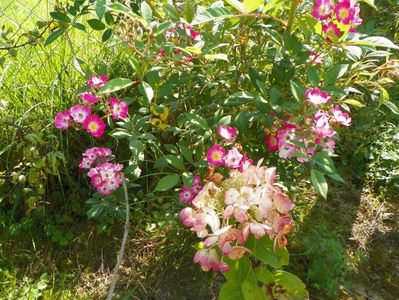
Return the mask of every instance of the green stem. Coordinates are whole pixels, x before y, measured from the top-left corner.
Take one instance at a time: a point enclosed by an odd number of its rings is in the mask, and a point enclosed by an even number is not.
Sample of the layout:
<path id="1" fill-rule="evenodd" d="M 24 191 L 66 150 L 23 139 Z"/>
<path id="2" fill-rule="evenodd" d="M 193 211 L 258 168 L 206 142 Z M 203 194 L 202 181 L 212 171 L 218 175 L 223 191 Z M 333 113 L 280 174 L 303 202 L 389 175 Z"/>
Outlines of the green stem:
<path id="1" fill-rule="evenodd" d="M 289 17 L 286 29 L 287 31 L 291 31 L 291 29 L 295 16 L 295 12 L 297 7 L 299 3 L 299 1 L 297 0 L 291 0 L 291 6 L 290 10 Z"/>

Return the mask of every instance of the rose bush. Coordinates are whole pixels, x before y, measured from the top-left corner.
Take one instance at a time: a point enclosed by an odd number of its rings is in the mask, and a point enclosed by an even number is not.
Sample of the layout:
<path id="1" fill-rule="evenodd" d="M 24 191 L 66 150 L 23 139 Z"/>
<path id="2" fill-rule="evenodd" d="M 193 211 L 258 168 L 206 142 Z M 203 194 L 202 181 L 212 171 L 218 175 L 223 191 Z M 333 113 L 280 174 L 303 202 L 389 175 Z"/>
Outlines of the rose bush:
<path id="1" fill-rule="evenodd" d="M 79 1 L 51 15 L 62 27 L 47 38 L 50 43 L 67 30 L 85 30 L 85 26 L 77 25 L 80 18 L 95 10 L 96 18 L 88 20 L 88 26 L 103 32 L 103 41 L 118 50 L 122 47 L 126 52 L 125 63 L 130 65 L 132 74 L 94 74 L 87 64 L 77 59 L 79 71 L 88 78 L 87 86 L 81 88 L 77 94 L 82 102 L 56 115 L 54 123 L 57 128 L 65 130 L 72 126 L 86 130 L 101 143 L 105 132 L 128 145 L 131 155 L 126 166 L 109 162 L 110 149 L 95 148 L 86 150 L 80 167 L 90 169 L 88 174 L 101 199 L 121 186 L 121 171 L 147 199 L 157 198 L 183 182 L 178 198 L 189 205 L 181 210 L 180 217 L 184 225 L 204 240 L 194 257 L 194 262 L 200 264 L 203 270 L 223 271 L 227 280 L 220 291 L 220 299 L 273 299 L 278 296 L 308 298 L 305 286 L 296 276 L 280 269 L 289 262 L 285 235 L 289 233 L 292 223 L 290 212 L 294 206 L 285 189 L 276 182 L 276 172 L 287 182 L 297 184 L 308 177 L 318 193 L 327 199 L 328 187 L 326 176 L 343 182 L 333 163 L 334 149 L 355 121 L 351 116 L 352 112 L 362 109 L 388 112 L 399 115 L 395 102 L 390 100 L 388 91 L 397 79 L 397 64 L 389 56 L 399 48 L 387 38 L 368 35 L 362 24 L 360 4 L 356 0 L 330 1 L 238 1 L 228 0 L 210 4 L 206 1 L 176 5 L 147 1 L 129 6 L 115 1 L 98 1 L 93 4 Z M 262 161 L 275 167 L 262 167 Z M 152 176 L 153 182 L 144 181 Z"/>

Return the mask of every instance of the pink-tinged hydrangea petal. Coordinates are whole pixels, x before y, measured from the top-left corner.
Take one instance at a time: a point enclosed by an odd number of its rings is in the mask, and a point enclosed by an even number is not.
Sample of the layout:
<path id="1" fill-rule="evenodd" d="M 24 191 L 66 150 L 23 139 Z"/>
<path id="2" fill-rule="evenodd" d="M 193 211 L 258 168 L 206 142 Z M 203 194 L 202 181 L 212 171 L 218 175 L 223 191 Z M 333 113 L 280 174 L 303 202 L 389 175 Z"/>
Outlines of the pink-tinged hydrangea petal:
<path id="1" fill-rule="evenodd" d="M 294 203 L 289 199 L 287 195 L 283 193 L 279 187 L 275 187 L 274 189 L 273 200 L 274 205 L 278 212 L 282 214 L 286 214 L 290 211 L 295 207 Z"/>
<path id="2" fill-rule="evenodd" d="M 91 110 L 90 107 L 78 105 L 74 105 L 76 106 L 71 107 L 69 111 L 74 121 L 74 122 L 78 123 L 83 124 L 84 120 L 91 114 Z"/>
<path id="3" fill-rule="evenodd" d="M 207 158 L 208 163 L 213 166 L 223 166 L 225 162 L 225 151 L 223 147 L 219 145 L 213 145 L 208 151 L 206 156 Z"/>
<path id="4" fill-rule="evenodd" d="M 63 111 L 65 112 L 61 112 L 57 113 L 55 118 L 54 123 L 55 127 L 62 130 L 67 130 L 70 126 L 71 120 L 71 116 L 68 110 Z"/>
<path id="5" fill-rule="evenodd" d="M 216 271 L 227 272 L 229 271 L 229 265 L 227 263 L 220 261 L 218 262 L 213 265 L 213 269 Z"/>
<path id="6" fill-rule="evenodd" d="M 195 218 L 193 216 L 194 212 L 192 208 L 190 207 L 186 207 L 181 211 L 179 215 L 180 219 L 185 226 L 190 228 L 194 226 L 195 222 Z"/>
<path id="7" fill-rule="evenodd" d="M 240 167 L 243 156 L 238 150 L 236 147 L 234 147 L 228 151 L 225 157 L 225 164 L 228 168 L 232 169 L 236 169 Z"/>
<path id="8" fill-rule="evenodd" d="M 340 30 L 335 23 L 330 21 L 329 23 L 325 24 L 322 26 L 322 30 L 329 38 L 334 36 L 338 38 L 341 34 L 341 32 Z"/>
<path id="9" fill-rule="evenodd" d="M 90 77 L 87 83 L 90 86 L 96 88 L 100 88 L 104 86 L 108 81 L 108 76 L 104 75 L 100 75 L 99 77 L 93 76 Z"/>
<path id="10" fill-rule="evenodd" d="M 325 104 L 329 102 L 331 98 L 328 94 L 327 92 L 322 92 L 317 88 L 309 88 L 311 89 L 307 89 L 305 95 L 307 99 L 307 101 L 314 104 L 315 105 Z"/>
<path id="11" fill-rule="evenodd" d="M 233 246 L 228 256 L 229 258 L 233 260 L 237 260 L 241 258 L 248 250 L 247 248 L 240 246 L 235 246 L 234 248 Z"/>
<path id="12" fill-rule="evenodd" d="M 235 208 L 233 205 L 228 205 L 225 209 L 223 213 L 223 218 L 226 219 L 230 218 L 233 215 Z"/>
<path id="13" fill-rule="evenodd" d="M 219 125 L 217 129 L 217 134 L 224 139 L 225 142 L 231 142 L 236 140 L 237 131 L 238 130 L 230 126 L 220 125 Z"/>
<path id="14" fill-rule="evenodd" d="M 87 117 L 83 123 L 83 128 L 88 132 L 94 137 L 98 138 L 102 136 L 104 134 L 106 126 L 104 121 L 99 117 L 96 115 L 91 115 Z"/>
<path id="15" fill-rule="evenodd" d="M 98 102 L 99 100 L 99 98 L 95 96 L 90 92 L 80 93 L 80 98 L 86 103 L 90 104 L 94 104 Z"/>
<path id="16" fill-rule="evenodd" d="M 332 4 L 331 0 L 316 0 L 314 4 L 312 12 L 312 16 L 317 19 L 322 21 L 327 19 L 331 16 L 331 12 L 333 7 L 333 2 Z"/>
<path id="17" fill-rule="evenodd" d="M 334 10 L 336 15 L 337 20 L 346 25 L 349 25 L 354 19 L 355 12 L 353 8 L 351 6 L 350 0 L 344 0 L 337 3 Z"/>

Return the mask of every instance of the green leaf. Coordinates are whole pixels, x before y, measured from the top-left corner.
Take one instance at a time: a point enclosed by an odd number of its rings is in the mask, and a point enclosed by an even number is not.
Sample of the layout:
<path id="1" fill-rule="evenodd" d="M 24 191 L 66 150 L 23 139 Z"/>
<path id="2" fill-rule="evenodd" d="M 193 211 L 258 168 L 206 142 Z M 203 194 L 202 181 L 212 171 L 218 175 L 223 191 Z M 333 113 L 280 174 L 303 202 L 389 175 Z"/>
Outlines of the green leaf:
<path id="1" fill-rule="evenodd" d="M 156 34 L 159 35 L 160 35 L 168 30 L 172 24 L 172 22 L 168 22 L 170 21 L 159 24 L 156 30 Z"/>
<path id="2" fill-rule="evenodd" d="M 300 102 L 305 101 L 305 88 L 301 85 L 297 83 L 296 82 L 291 80 L 290 83 L 291 91 L 296 100 Z"/>
<path id="3" fill-rule="evenodd" d="M 184 171 L 186 169 L 182 161 L 179 157 L 171 155 L 165 155 L 164 158 L 168 163 L 169 164 L 175 168 L 179 170 L 180 170 Z"/>
<path id="4" fill-rule="evenodd" d="M 323 152 L 319 152 L 312 157 L 312 162 L 316 165 L 323 171 L 326 173 L 331 173 L 329 174 L 336 173 L 336 168 L 333 161 L 327 152 L 321 151 Z"/>
<path id="5" fill-rule="evenodd" d="M 78 30 L 86 31 L 86 28 L 83 24 L 74 22 L 71 24 L 74 28 L 80 29 Z"/>
<path id="6" fill-rule="evenodd" d="M 106 28 L 105 24 L 103 22 L 97 19 L 91 19 L 87 21 L 90 27 L 95 30 L 100 31 Z"/>
<path id="7" fill-rule="evenodd" d="M 157 184 L 154 190 L 154 192 L 157 192 L 166 191 L 172 188 L 177 185 L 179 181 L 179 176 L 176 174 L 172 174 L 174 175 L 168 175 L 160 179 Z"/>
<path id="8" fill-rule="evenodd" d="M 243 256 L 241 259 L 237 260 L 232 260 L 228 258 L 225 259 L 225 262 L 228 263 L 229 267 L 229 271 L 225 273 L 224 274 L 227 280 L 233 284 L 234 285 L 239 285 L 246 280 L 252 268 L 252 264 L 250 260 L 247 256 Z"/>
<path id="9" fill-rule="evenodd" d="M 267 300 L 271 298 L 266 298 L 266 294 L 264 290 L 257 285 L 256 282 L 252 282 L 252 281 L 247 280 L 242 283 L 241 287 L 243 295 L 245 300 Z"/>
<path id="10" fill-rule="evenodd" d="M 210 7 L 201 12 L 193 22 L 193 25 L 197 25 L 203 23 L 219 20 L 226 18 L 230 16 L 231 16 L 231 12 L 227 9 L 223 7 Z"/>
<path id="11" fill-rule="evenodd" d="M 190 0 L 185 0 L 184 5 L 184 11 L 185 17 L 187 22 L 190 23 L 192 22 L 195 14 L 195 10 L 194 6 Z"/>
<path id="12" fill-rule="evenodd" d="M 65 14 L 61 12 L 57 11 L 52 11 L 54 12 L 50 12 L 50 16 L 54 19 L 62 23 L 71 23 L 71 19 Z"/>
<path id="13" fill-rule="evenodd" d="M 153 16 L 151 7 L 144 1 L 142 1 L 141 4 L 140 9 L 141 7 L 141 15 L 146 21 L 150 21 L 151 20 Z"/>
<path id="14" fill-rule="evenodd" d="M 174 5 L 169 4 L 165 4 L 163 7 L 164 10 L 167 15 L 173 20 L 178 21 L 180 18 L 180 16 Z"/>
<path id="15" fill-rule="evenodd" d="M 313 169 L 311 171 L 311 181 L 317 192 L 325 199 L 327 199 L 328 187 L 325 177 L 320 171 Z"/>
<path id="16" fill-rule="evenodd" d="M 46 46 L 52 43 L 53 42 L 65 32 L 65 29 L 61 28 L 59 29 L 58 29 L 51 33 L 47 38 L 44 45 Z"/>
<path id="17" fill-rule="evenodd" d="M 298 277 L 293 274 L 282 270 L 278 270 L 273 273 L 275 283 L 283 287 L 287 296 L 282 295 L 283 299 L 309 299 L 309 295 L 305 285 Z"/>
<path id="18" fill-rule="evenodd" d="M 319 73 L 317 68 L 312 66 L 309 66 L 307 69 L 307 75 L 309 83 L 314 87 L 319 85 L 320 81 Z"/>
<path id="19" fill-rule="evenodd" d="M 186 160 L 190 163 L 193 163 L 193 159 L 191 150 L 186 146 L 182 145 L 181 144 L 180 149 L 181 153 Z"/>
<path id="20" fill-rule="evenodd" d="M 107 28 L 109 29 L 105 30 L 102 36 L 102 42 L 104 42 L 108 41 L 111 37 L 113 33 L 113 30 L 111 28 Z"/>
<path id="21" fill-rule="evenodd" d="M 391 110 L 391 112 L 395 114 L 395 115 L 399 115 L 399 110 L 398 108 L 393 102 L 389 101 L 384 101 L 383 104 Z"/>
<path id="22" fill-rule="evenodd" d="M 244 0 L 243 2 L 244 10 L 246 13 L 250 13 L 258 9 L 264 2 L 264 0 Z"/>
<path id="23" fill-rule="evenodd" d="M 268 268 L 264 266 L 260 266 L 255 269 L 255 275 L 258 281 L 260 281 L 265 284 L 268 284 L 275 281 L 274 280 L 272 273 L 268 270 Z"/>
<path id="24" fill-rule="evenodd" d="M 207 54 L 205 55 L 205 59 L 210 60 L 221 60 L 228 61 L 228 59 L 227 55 L 222 53 L 217 53 L 219 54 Z"/>
<path id="25" fill-rule="evenodd" d="M 151 102 L 154 97 L 154 92 L 152 88 L 147 82 L 143 81 L 139 87 L 139 90 L 142 95 L 145 96 L 145 97 L 148 102 L 148 103 L 152 103 Z"/>
<path id="26" fill-rule="evenodd" d="M 325 83 L 329 85 L 333 85 L 337 79 L 338 79 L 345 75 L 349 68 L 349 64 L 338 64 L 333 66 L 328 69 L 325 75 Z"/>
<path id="27" fill-rule="evenodd" d="M 376 10 L 376 11 L 378 10 L 376 6 L 375 5 L 374 0 L 360 0 L 360 1 L 365 3 Z"/>
<path id="28" fill-rule="evenodd" d="M 196 114 L 190 113 L 186 113 L 185 116 L 186 120 L 195 126 L 206 131 L 210 128 L 209 127 L 206 120 L 202 117 Z"/>
<path id="29" fill-rule="evenodd" d="M 285 265 L 288 265 L 289 261 L 289 254 L 286 248 L 282 248 L 276 247 L 274 250 L 274 245 L 272 240 L 267 236 L 262 237 L 261 239 L 257 240 L 252 236 L 250 236 L 245 246 L 252 251 L 252 255 L 264 263 L 269 265 L 275 268 L 280 268 Z"/>
<path id="30" fill-rule="evenodd" d="M 241 286 L 239 285 L 235 285 L 228 281 L 221 286 L 218 297 L 218 300 L 242 300 L 244 299 L 244 295 L 242 293 Z"/>
<path id="31" fill-rule="evenodd" d="M 131 19 L 139 21 L 144 27 L 147 27 L 148 25 L 147 21 L 146 21 L 142 18 L 134 13 L 133 13 L 131 9 L 124 5 L 119 3 L 114 3 L 112 4 L 107 6 L 109 10 L 114 12 L 123 14 L 131 18 Z"/>
<path id="32" fill-rule="evenodd" d="M 243 3 L 237 0 L 225 0 L 226 2 L 241 12 L 244 12 L 244 7 Z"/>
<path id="33" fill-rule="evenodd" d="M 193 174 L 190 172 L 183 172 L 182 174 L 183 184 L 187 186 L 187 187 L 191 187 L 193 183 L 194 177 L 193 179 Z"/>
<path id="34" fill-rule="evenodd" d="M 107 0 L 97 0 L 96 3 L 96 13 L 99 19 L 102 19 L 104 16 L 107 10 Z"/>
<path id="35" fill-rule="evenodd" d="M 131 80 L 123 78 L 116 78 L 111 80 L 102 87 L 98 92 L 98 94 L 112 93 L 113 92 L 121 90 L 128 87 L 132 85 L 133 83 Z"/>
<path id="36" fill-rule="evenodd" d="M 136 58 L 132 56 L 128 56 L 128 60 L 130 64 L 136 73 L 140 80 L 142 80 L 143 76 L 144 76 L 142 68 L 140 63 Z"/>
<path id="37" fill-rule="evenodd" d="M 378 36 L 374 36 L 372 37 L 367 37 L 361 40 L 354 40 L 350 41 L 351 44 L 360 45 L 370 46 L 388 48 L 399 49 L 399 47 L 396 45 L 390 40 L 384 37 Z"/>
<path id="38" fill-rule="evenodd" d="M 343 103 L 349 104 L 356 107 L 364 107 L 365 105 L 359 101 L 354 99 L 347 99 L 343 101 L 345 102 Z"/>

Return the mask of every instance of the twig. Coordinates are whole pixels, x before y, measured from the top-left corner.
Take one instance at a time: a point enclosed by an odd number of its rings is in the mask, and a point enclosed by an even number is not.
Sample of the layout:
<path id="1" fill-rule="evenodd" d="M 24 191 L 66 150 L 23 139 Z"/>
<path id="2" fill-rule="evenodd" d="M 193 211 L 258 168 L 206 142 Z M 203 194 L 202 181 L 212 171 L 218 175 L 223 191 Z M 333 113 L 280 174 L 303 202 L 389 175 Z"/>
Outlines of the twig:
<path id="1" fill-rule="evenodd" d="M 124 228 L 124 232 L 120 250 L 117 257 L 117 261 L 113 271 L 111 283 L 108 293 L 107 298 L 107 300 L 111 300 L 113 296 L 114 291 L 118 278 L 118 273 L 123 257 L 127 240 L 129 228 L 129 221 L 130 211 L 129 213 L 130 208 L 129 203 L 128 192 L 126 182 L 126 178 L 122 174 L 122 179 L 123 183 L 124 193 L 126 204 L 126 216 Z"/>
<path id="2" fill-rule="evenodd" d="M 18 44 L 19 40 L 21 39 L 22 35 L 17 39 L 17 40 L 15 44 L 11 46 L 4 47 L 0 47 L 0 51 L 3 50 L 8 50 L 15 49 L 23 47 L 27 45 L 33 45 L 34 43 L 34 42 L 30 40 L 26 42 L 19 45 Z M 36 37 L 35 36 L 35 40 L 37 40 L 42 37 L 47 30 L 50 26 L 52 22 L 49 22 L 42 32 Z"/>

